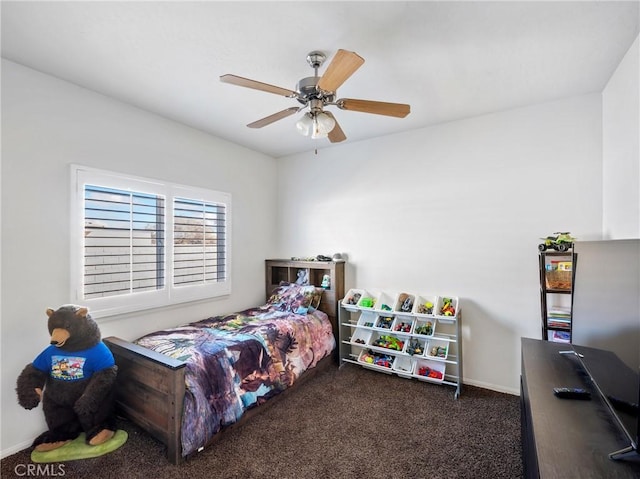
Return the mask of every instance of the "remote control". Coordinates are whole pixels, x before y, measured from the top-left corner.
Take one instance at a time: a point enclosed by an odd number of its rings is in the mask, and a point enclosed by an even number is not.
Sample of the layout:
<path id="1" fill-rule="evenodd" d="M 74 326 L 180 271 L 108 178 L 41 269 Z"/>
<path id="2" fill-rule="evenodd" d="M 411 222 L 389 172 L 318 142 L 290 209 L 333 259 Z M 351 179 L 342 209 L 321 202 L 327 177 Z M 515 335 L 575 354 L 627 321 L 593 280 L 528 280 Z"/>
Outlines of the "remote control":
<path id="1" fill-rule="evenodd" d="M 591 399 L 591 393 L 585 389 L 577 388 L 570 388 L 563 387 L 559 388 L 553 388 L 554 395 L 560 398 L 567 399 L 582 399 L 586 400 Z"/>

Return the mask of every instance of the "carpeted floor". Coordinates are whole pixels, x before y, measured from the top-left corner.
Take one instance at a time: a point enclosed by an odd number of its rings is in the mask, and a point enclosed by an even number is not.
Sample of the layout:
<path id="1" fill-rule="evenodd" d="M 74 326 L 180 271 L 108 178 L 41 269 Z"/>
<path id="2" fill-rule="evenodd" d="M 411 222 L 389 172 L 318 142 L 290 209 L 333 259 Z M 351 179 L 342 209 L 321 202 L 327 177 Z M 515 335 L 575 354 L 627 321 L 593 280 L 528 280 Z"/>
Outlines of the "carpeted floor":
<path id="1" fill-rule="evenodd" d="M 522 478 L 519 397 L 465 385 L 460 399 L 454 400 L 454 387 L 404 379 L 371 371 L 348 363 L 340 369 L 333 369 L 321 374 L 245 425 L 229 432 L 219 441 L 179 466 L 169 464 L 164 455 L 164 447 L 134 425 L 123 419 L 119 425 L 130 434 L 127 443 L 115 452 L 101 457 L 45 466 L 31 463 L 29 449 L 2 459 L 1 478 L 25 477 L 106 478 L 244 478 L 364 478 L 368 479 L 387 478 L 457 478 Z"/>

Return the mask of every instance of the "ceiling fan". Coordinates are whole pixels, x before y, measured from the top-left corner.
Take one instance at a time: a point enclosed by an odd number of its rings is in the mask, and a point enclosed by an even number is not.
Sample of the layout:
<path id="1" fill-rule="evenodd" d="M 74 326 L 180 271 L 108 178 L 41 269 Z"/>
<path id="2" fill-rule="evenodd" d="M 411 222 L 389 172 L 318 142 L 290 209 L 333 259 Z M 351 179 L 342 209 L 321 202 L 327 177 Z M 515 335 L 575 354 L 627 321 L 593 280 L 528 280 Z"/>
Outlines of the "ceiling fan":
<path id="1" fill-rule="evenodd" d="M 326 55 L 319 51 L 312 51 L 307 56 L 307 62 L 314 70 L 314 76 L 303 78 L 297 82 L 296 91 L 229 74 L 219 76 L 222 82 L 284 96 L 296 99 L 303 106 L 293 106 L 246 125 L 250 128 L 261 128 L 305 109 L 310 108 L 295 125 L 301 134 L 315 138 L 327 138 L 333 143 L 344 141 L 346 137 L 332 113 L 324 109 L 328 106 L 335 106 L 342 110 L 355 111 L 404 118 L 410 113 L 410 105 L 357 99 L 343 98 L 337 99 L 337 89 L 364 63 L 364 59 L 354 52 L 339 49 L 329 64 L 322 76 L 318 76 L 318 69 L 326 59 Z"/>

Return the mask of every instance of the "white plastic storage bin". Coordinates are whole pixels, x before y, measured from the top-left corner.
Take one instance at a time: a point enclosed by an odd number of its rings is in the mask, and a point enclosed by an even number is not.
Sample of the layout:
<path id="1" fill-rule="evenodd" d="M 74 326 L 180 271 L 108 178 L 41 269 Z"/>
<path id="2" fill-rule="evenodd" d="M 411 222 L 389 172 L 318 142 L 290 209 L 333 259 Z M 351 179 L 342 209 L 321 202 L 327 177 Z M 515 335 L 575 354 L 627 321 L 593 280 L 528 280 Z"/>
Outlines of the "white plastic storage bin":
<path id="1" fill-rule="evenodd" d="M 397 375 L 401 377 L 410 379 L 412 377 L 413 371 L 415 365 L 415 361 L 411 358 L 402 356 L 403 357 L 396 357 L 392 369 Z"/>
<path id="2" fill-rule="evenodd" d="M 453 321 L 457 318 L 458 314 L 458 298 L 453 296 L 439 296 L 434 313 L 438 319 Z"/>
<path id="3" fill-rule="evenodd" d="M 422 339 L 415 337 L 411 337 L 413 338 L 408 339 L 405 347 L 405 353 L 416 357 L 423 357 L 426 351 L 428 342 L 426 339 Z"/>
<path id="4" fill-rule="evenodd" d="M 365 349 L 361 351 L 358 358 L 358 362 L 369 368 L 384 371 L 391 371 L 392 369 L 395 358 L 394 356 Z"/>
<path id="5" fill-rule="evenodd" d="M 387 350 L 394 353 L 398 353 L 403 352 L 408 338 L 395 335 L 384 332 L 372 331 L 368 345 L 381 351 Z"/>
<path id="6" fill-rule="evenodd" d="M 392 327 L 392 331 L 396 334 L 412 334 L 415 322 L 414 318 L 407 316 L 396 316 L 393 323 Z"/>
<path id="7" fill-rule="evenodd" d="M 433 317 L 435 314 L 438 298 L 436 295 L 419 295 L 416 299 L 413 310 L 413 314 L 426 317 Z"/>
<path id="8" fill-rule="evenodd" d="M 414 330 L 413 334 L 414 334 L 426 337 L 433 337 L 435 330 L 436 324 L 436 320 L 433 318 L 417 318 L 415 323 Z"/>
<path id="9" fill-rule="evenodd" d="M 422 380 L 431 382 L 442 383 L 444 380 L 446 365 L 445 363 L 427 359 L 417 359 L 413 371 L 413 377 Z"/>
<path id="10" fill-rule="evenodd" d="M 427 347 L 425 353 L 425 357 L 437 359 L 446 360 L 448 356 L 449 342 L 444 340 L 432 339 L 428 341 Z"/>
<path id="11" fill-rule="evenodd" d="M 364 346 L 369 344 L 371 338 L 372 332 L 371 330 L 357 328 L 352 335 L 350 341 L 352 344 L 356 344 Z"/>
<path id="12" fill-rule="evenodd" d="M 397 296 L 396 301 L 394 308 L 396 312 L 411 314 L 413 310 L 415 302 L 416 296 L 411 293 L 402 292 Z"/>
<path id="13" fill-rule="evenodd" d="M 377 315 L 374 327 L 381 330 L 388 331 L 392 331 L 392 327 L 394 322 L 394 318 L 391 316 Z"/>
<path id="14" fill-rule="evenodd" d="M 393 316 L 394 312 L 394 306 L 396 302 L 396 296 L 385 292 L 381 292 L 378 297 L 374 309 L 382 315 Z"/>
<path id="15" fill-rule="evenodd" d="M 357 304 L 361 297 L 366 294 L 366 291 L 359 289 L 350 289 L 342 300 L 342 305 L 346 310 L 351 311 L 357 311 Z"/>
<path id="16" fill-rule="evenodd" d="M 357 323 L 357 327 L 361 327 L 374 328 L 377 316 L 374 312 L 366 311 L 361 313 Z"/>

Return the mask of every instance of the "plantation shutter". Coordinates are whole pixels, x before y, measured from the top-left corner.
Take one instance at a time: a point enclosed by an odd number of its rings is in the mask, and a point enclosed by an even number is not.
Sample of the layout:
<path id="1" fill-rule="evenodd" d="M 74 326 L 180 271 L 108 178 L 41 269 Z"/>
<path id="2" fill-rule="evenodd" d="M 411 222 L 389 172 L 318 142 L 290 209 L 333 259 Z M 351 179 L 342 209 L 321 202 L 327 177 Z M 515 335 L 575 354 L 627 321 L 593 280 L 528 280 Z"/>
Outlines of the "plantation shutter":
<path id="1" fill-rule="evenodd" d="M 70 269 L 71 273 L 70 292 L 71 302 L 89 307 L 94 318 L 104 317 L 229 295 L 232 287 L 231 268 L 232 198 L 228 193 L 95 169 L 72 164 L 71 242 Z"/>
<path id="2" fill-rule="evenodd" d="M 226 222 L 226 204 L 175 197 L 173 204 L 173 286 L 180 286 L 223 282 L 227 279 L 226 268 L 226 239 L 227 235 Z"/>
<path id="3" fill-rule="evenodd" d="M 163 196 L 103 187 L 86 184 L 84 188 L 84 264 L 83 297 L 87 299 L 130 294 L 139 292 L 163 289 L 165 285 L 165 219 L 165 200 Z"/>

